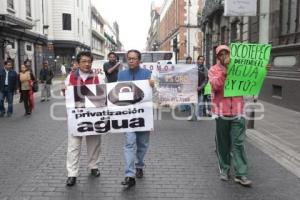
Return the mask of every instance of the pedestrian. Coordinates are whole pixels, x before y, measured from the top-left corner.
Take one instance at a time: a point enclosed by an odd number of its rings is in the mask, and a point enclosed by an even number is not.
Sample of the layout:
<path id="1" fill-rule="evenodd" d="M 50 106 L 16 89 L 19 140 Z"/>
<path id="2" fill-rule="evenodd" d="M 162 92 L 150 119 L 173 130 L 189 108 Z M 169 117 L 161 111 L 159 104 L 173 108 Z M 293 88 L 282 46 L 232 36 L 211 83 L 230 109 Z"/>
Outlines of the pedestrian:
<path id="1" fill-rule="evenodd" d="M 144 173 L 143 171 L 144 165 L 144 158 L 148 148 L 149 144 L 150 131 L 141 131 L 139 132 L 126 132 L 125 134 L 124 156 L 125 160 L 125 179 L 120 184 L 130 187 L 136 184 L 135 178 L 142 178 Z M 129 69 L 119 72 L 118 77 L 118 81 L 124 81 L 145 80 L 149 80 L 150 87 L 154 87 L 154 81 L 150 80 L 151 76 L 151 70 L 145 69 L 140 66 L 141 58 L 141 53 L 137 50 L 132 49 L 127 52 L 127 60 Z"/>
<path id="2" fill-rule="evenodd" d="M 197 59 L 198 73 L 198 85 L 197 89 L 198 93 L 198 113 L 199 117 L 202 117 L 207 115 L 205 103 L 204 98 L 204 88 L 205 86 L 208 82 L 208 70 L 204 65 L 204 60 L 205 62 L 204 56 L 200 55 L 199 55 Z"/>
<path id="3" fill-rule="evenodd" d="M 34 72 L 32 71 L 31 60 L 27 58 L 23 63 L 28 69 L 30 72 Z"/>
<path id="4" fill-rule="evenodd" d="M 186 64 L 192 64 L 192 58 L 193 57 L 190 56 L 186 57 Z"/>
<path id="5" fill-rule="evenodd" d="M 49 101 L 51 97 L 51 88 L 52 80 L 54 76 L 54 74 L 52 70 L 50 69 L 48 65 L 49 65 L 48 60 L 44 60 L 43 63 L 43 67 L 40 71 L 40 82 L 42 85 L 41 98 L 41 102 L 46 101 L 44 100 Z"/>
<path id="6" fill-rule="evenodd" d="M 16 94 L 17 88 L 18 76 L 15 70 L 13 69 L 12 64 L 12 60 L 8 60 L 4 62 L 4 67 L 0 69 L 0 117 L 4 117 L 6 111 L 4 106 L 4 102 L 7 101 L 8 103 L 7 113 L 7 117 L 11 117 L 11 116 L 13 112 L 13 99 L 15 92 Z"/>
<path id="7" fill-rule="evenodd" d="M 76 71 L 79 67 L 78 63 L 75 59 L 72 64 L 71 71 L 72 72 Z"/>
<path id="8" fill-rule="evenodd" d="M 197 117 L 204 117 L 202 116 L 206 115 L 206 109 L 204 101 L 204 88 L 208 81 L 208 71 L 206 67 L 204 65 L 204 56 L 200 55 L 197 58 L 198 76 L 198 85 L 197 89 L 198 97 L 198 104 L 195 105 L 195 104 L 192 105 L 194 109 L 193 115 L 190 120 L 190 121 L 194 121 L 197 120 Z M 198 110 L 198 114 L 197 112 Z"/>
<path id="9" fill-rule="evenodd" d="M 251 186 L 252 182 L 247 178 L 248 172 L 248 163 L 244 146 L 246 134 L 244 111 L 244 101 L 243 96 L 231 97 L 224 97 L 224 87 L 227 71 L 227 67 L 230 61 L 230 50 L 228 46 L 224 45 L 219 45 L 216 49 L 217 64 L 211 67 L 208 74 L 212 89 L 212 111 L 215 116 L 216 114 L 216 143 L 219 167 L 220 171 L 220 179 L 224 181 L 229 180 L 229 176 L 231 164 L 231 158 L 233 161 L 235 176 L 234 181 L 244 186 Z"/>
<path id="10" fill-rule="evenodd" d="M 31 115 L 32 111 L 34 107 L 34 97 L 32 88 L 34 80 L 35 82 L 36 80 L 33 74 L 28 67 L 29 66 L 23 65 L 21 65 L 21 71 L 19 74 L 19 89 L 22 96 L 25 110 L 25 116 L 30 115 Z"/>
<path id="11" fill-rule="evenodd" d="M 64 62 L 61 66 L 60 70 L 61 72 L 61 87 L 60 85 L 61 89 L 62 95 L 65 96 L 65 82 L 67 74 L 65 64 Z"/>
<path id="12" fill-rule="evenodd" d="M 71 72 L 68 76 L 65 81 L 65 86 L 87 85 L 90 84 L 100 84 L 100 77 L 95 74 L 91 69 L 93 58 L 91 52 L 82 51 L 78 53 L 77 57 L 77 61 L 80 67 L 76 70 Z M 69 133 L 68 137 L 67 160 L 66 165 L 68 176 L 66 183 L 67 186 L 71 186 L 75 185 L 77 176 L 79 175 L 79 163 L 82 140 L 83 137 L 79 136 L 74 136 Z M 91 174 L 95 177 L 100 177 L 100 172 L 98 167 L 100 160 L 100 155 L 101 135 L 92 135 L 90 136 L 86 136 L 86 141 L 88 160 L 88 168 L 91 170 Z"/>
<path id="13" fill-rule="evenodd" d="M 104 64 L 103 66 L 104 70 L 107 80 L 108 83 L 115 82 L 117 81 L 118 77 L 119 68 L 121 67 L 121 63 L 118 61 L 118 57 L 116 53 L 114 52 L 110 52 L 109 51 L 108 56 L 109 61 L 105 63 Z"/>
<path id="14" fill-rule="evenodd" d="M 61 72 L 62 79 L 64 80 L 67 74 L 65 64 L 64 62 L 61 66 L 60 70 Z"/>

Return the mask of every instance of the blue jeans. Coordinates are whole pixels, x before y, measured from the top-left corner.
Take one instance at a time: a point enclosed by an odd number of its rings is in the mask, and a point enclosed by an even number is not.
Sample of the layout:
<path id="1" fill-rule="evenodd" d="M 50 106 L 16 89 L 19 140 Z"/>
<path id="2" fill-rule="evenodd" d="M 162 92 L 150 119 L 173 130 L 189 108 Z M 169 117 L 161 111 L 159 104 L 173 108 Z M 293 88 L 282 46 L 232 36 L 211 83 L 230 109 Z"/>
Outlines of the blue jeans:
<path id="1" fill-rule="evenodd" d="M 180 104 L 179 106 L 179 110 L 182 112 L 186 112 L 191 110 L 191 104 Z"/>
<path id="2" fill-rule="evenodd" d="M 205 113 L 205 109 L 204 111 L 205 107 L 204 96 L 202 93 L 199 93 L 198 96 L 198 115 L 199 117 L 203 117 Z"/>
<path id="3" fill-rule="evenodd" d="M 12 114 L 13 112 L 13 97 L 14 93 L 13 91 L 9 91 L 8 89 L 9 88 L 5 86 L 3 91 L 0 92 L 0 114 L 4 114 L 6 112 L 5 109 L 4 105 L 5 99 L 6 99 L 8 103 L 8 107 L 7 112 L 8 114 Z"/>
<path id="4" fill-rule="evenodd" d="M 126 139 L 124 148 L 125 166 L 125 176 L 128 177 L 135 177 L 136 169 L 137 168 L 143 168 L 144 166 L 144 157 L 147 151 L 149 144 L 149 138 L 150 134 L 149 130 L 144 132 L 129 132 L 125 133 L 125 139 Z"/>

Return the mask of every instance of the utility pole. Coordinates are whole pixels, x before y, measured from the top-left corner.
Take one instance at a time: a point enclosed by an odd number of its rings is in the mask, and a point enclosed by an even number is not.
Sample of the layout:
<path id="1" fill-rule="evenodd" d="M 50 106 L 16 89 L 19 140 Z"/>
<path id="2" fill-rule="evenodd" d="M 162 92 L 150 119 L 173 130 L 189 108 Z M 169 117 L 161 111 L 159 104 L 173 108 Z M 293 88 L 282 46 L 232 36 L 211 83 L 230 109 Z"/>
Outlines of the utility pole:
<path id="1" fill-rule="evenodd" d="M 178 57 L 178 51 L 179 53 L 178 49 L 179 51 L 178 47 L 178 43 L 177 36 L 173 39 L 173 50 L 175 53 L 175 62 L 177 65 Z"/>
<path id="2" fill-rule="evenodd" d="M 186 56 L 190 56 L 190 14 L 191 0 L 188 0 L 188 22 L 187 26 L 188 36 L 188 42 L 187 40 L 188 46 L 188 52 L 187 50 L 188 55 Z"/>

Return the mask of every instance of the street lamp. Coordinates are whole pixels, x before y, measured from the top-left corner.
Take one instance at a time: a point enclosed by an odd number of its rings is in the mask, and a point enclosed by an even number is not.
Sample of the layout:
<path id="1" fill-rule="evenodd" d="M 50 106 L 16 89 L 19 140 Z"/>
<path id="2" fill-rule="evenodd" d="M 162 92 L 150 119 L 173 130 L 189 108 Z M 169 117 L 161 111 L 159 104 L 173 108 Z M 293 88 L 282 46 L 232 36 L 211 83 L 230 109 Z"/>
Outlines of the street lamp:
<path id="1" fill-rule="evenodd" d="M 158 42 L 154 42 L 152 46 L 152 50 L 155 51 L 159 50 L 158 49 L 158 46 L 160 46 L 156 43 Z"/>

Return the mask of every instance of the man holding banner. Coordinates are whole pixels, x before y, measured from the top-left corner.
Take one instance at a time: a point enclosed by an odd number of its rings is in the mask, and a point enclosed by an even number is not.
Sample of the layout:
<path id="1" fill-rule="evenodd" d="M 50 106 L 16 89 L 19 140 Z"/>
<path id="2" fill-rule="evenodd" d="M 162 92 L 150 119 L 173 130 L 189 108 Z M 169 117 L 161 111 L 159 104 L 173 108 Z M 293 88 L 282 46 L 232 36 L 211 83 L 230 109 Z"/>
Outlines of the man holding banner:
<path id="1" fill-rule="evenodd" d="M 235 176 L 234 181 L 244 186 L 251 186 L 252 182 L 247 178 L 248 170 L 248 166 L 246 154 L 244 147 L 244 143 L 246 135 L 244 112 L 244 100 L 243 96 L 257 96 L 262 86 L 264 79 L 269 68 L 268 64 L 271 50 L 271 46 L 266 44 L 231 43 L 231 51 L 227 45 L 221 45 L 216 48 L 217 64 L 211 67 L 208 74 L 212 89 L 212 112 L 216 117 L 216 142 L 220 173 L 220 179 L 226 182 L 229 178 L 229 173 L 232 156 L 235 172 Z"/>
<path id="2" fill-rule="evenodd" d="M 143 178 L 144 158 L 146 153 L 149 145 L 149 141 L 150 131 L 137 132 L 125 132 L 125 144 L 124 148 L 125 166 L 125 179 L 120 183 L 129 188 L 136 184 L 135 178 Z M 151 76 L 151 71 L 147 69 L 140 67 L 141 53 L 137 50 L 129 50 L 127 53 L 127 57 L 128 65 L 129 69 L 119 72 L 118 77 L 118 81 L 148 80 L 149 79 L 150 86 L 154 88 L 154 81 L 150 80 Z"/>
<path id="3" fill-rule="evenodd" d="M 79 65 L 78 69 L 71 72 L 66 79 L 65 86 L 75 86 L 93 84 L 99 84 L 100 77 L 93 73 L 91 69 L 93 58 L 91 52 L 80 52 L 77 56 L 77 61 Z M 66 185 L 71 186 L 75 185 L 77 176 L 79 175 L 79 162 L 81 147 L 82 140 L 82 136 L 73 136 L 70 132 L 68 136 L 67 163 L 66 164 L 68 175 Z M 86 137 L 86 141 L 88 160 L 88 166 L 91 171 L 91 174 L 95 177 L 100 177 L 100 172 L 98 168 L 100 152 L 101 139 L 101 135 L 90 135 Z"/>

